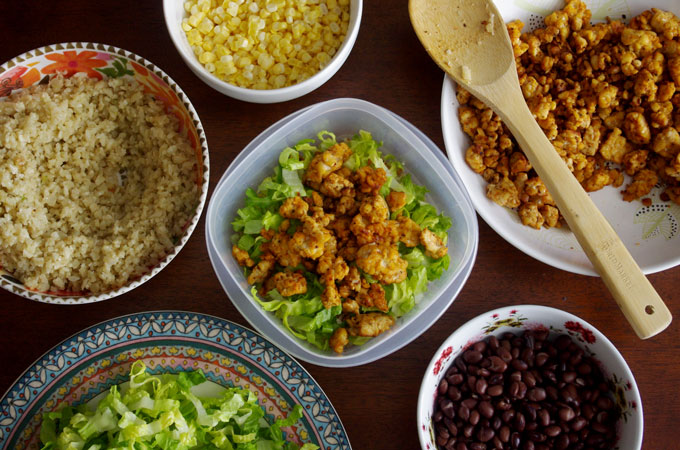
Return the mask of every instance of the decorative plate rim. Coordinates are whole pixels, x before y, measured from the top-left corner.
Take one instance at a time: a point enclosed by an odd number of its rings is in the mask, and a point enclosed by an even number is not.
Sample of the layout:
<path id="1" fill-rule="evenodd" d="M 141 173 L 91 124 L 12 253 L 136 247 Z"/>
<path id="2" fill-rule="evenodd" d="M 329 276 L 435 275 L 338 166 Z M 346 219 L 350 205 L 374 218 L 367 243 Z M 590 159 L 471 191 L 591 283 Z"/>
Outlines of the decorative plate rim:
<path id="1" fill-rule="evenodd" d="M 71 356 L 77 363 L 64 365 L 57 370 L 48 368 L 51 360 L 65 353 L 71 348 L 83 344 L 95 336 L 106 334 L 108 328 L 135 325 L 140 321 L 190 321 L 197 325 L 183 333 L 173 327 L 160 331 L 153 329 L 152 334 L 155 339 L 168 339 L 185 342 L 192 346 L 196 341 L 203 342 L 215 347 L 229 348 L 229 344 L 220 340 L 219 335 L 208 336 L 208 328 L 201 330 L 201 325 L 219 326 L 223 334 L 229 326 L 239 333 L 250 334 L 242 337 L 274 351 L 273 356 L 279 357 L 280 361 L 290 370 L 301 374 L 304 383 L 318 390 L 319 396 L 314 396 L 313 401 L 303 401 L 309 404 L 327 403 L 317 411 L 326 414 L 326 424 L 333 424 L 337 431 L 338 444 L 331 444 L 325 441 L 326 435 L 316 427 L 320 422 L 313 417 L 314 411 L 312 407 L 305 408 L 305 414 L 309 416 L 311 425 L 316 426 L 313 430 L 324 444 L 321 448 L 352 449 L 348 435 L 339 415 L 321 386 L 301 363 L 267 338 L 248 327 L 214 315 L 182 310 L 154 310 L 127 314 L 98 322 L 69 336 L 45 352 L 20 374 L 0 398 L 0 449 L 5 449 L 18 432 L 18 427 L 30 419 L 25 413 L 40 405 L 39 400 L 45 397 L 45 392 L 58 386 L 53 383 L 61 380 L 67 371 L 74 370 L 78 366 L 77 362 L 83 359 L 90 360 L 114 347 L 124 346 L 137 340 L 147 340 L 152 336 L 144 332 L 134 339 L 126 336 L 118 338 L 116 344 L 100 345 L 96 351 Z M 254 365 L 290 390 L 290 394 L 295 401 L 302 404 L 301 397 L 308 394 L 298 394 L 297 390 L 302 383 L 288 383 L 267 366 L 256 362 L 256 358 L 240 349 L 243 359 L 252 360 Z M 33 396 L 25 394 L 29 386 L 37 378 L 39 369 L 50 371 L 51 375 L 46 375 L 48 381 L 43 384 Z M 23 412 L 12 418 L 8 411 L 17 399 L 21 399 Z"/>
<path id="2" fill-rule="evenodd" d="M 151 279 L 170 263 L 179 253 L 192 235 L 201 217 L 207 201 L 209 186 L 209 152 L 205 131 L 197 111 L 184 91 L 168 74 L 153 63 L 140 55 L 113 45 L 83 41 L 75 41 L 50 44 L 33 49 L 11 58 L 0 65 L 0 76 L 10 69 L 19 65 L 29 59 L 62 50 L 86 50 L 99 51 L 127 58 L 149 70 L 163 81 L 177 96 L 181 104 L 186 110 L 195 128 L 198 141 L 196 145 L 200 147 L 202 159 L 202 173 L 200 181 L 200 193 L 195 211 L 191 219 L 186 226 L 181 238 L 171 251 L 148 272 L 120 287 L 98 294 L 75 295 L 69 294 L 61 295 L 52 293 L 33 291 L 18 283 L 16 279 L 9 274 L 0 274 L 0 287 L 10 292 L 25 298 L 43 303 L 77 305 L 102 301 L 116 297 L 130 291 Z"/>

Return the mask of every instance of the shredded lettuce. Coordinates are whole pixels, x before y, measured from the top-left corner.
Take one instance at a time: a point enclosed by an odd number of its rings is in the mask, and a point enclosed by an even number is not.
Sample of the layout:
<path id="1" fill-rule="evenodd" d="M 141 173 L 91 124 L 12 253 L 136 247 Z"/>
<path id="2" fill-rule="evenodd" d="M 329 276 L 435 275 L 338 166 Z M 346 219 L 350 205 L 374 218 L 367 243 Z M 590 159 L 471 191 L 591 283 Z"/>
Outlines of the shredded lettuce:
<path id="1" fill-rule="evenodd" d="M 316 139 L 305 139 L 281 152 L 273 175 L 265 179 L 256 190 L 246 189 L 245 205 L 239 211 L 232 225 L 236 235 L 231 239 L 240 248 L 246 251 L 254 261 L 258 261 L 261 253 L 260 246 L 265 240 L 259 234 L 262 229 L 277 231 L 283 219 L 277 212 L 285 199 L 297 195 L 304 196 L 309 195 L 302 182 L 303 176 L 314 155 L 331 147 L 338 142 L 335 134 L 321 130 Z M 429 189 L 413 182 L 411 176 L 404 172 L 404 165 L 391 155 L 383 155 L 380 151 L 382 143 L 375 140 L 369 132 L 362 130 L 346 141 L 353 153 L 343 165 L 353 171 L 365 166 L 383 169 L 388 177 L 379 192 L 385 197 L 392 190 L 406 193 L 406 203 L 401 209 L 392 212 L 392 220 L 401 215 L 412 218 L 421 228 L 428 228 L 447 243 L 448 233 L 453 221 L 424 200 Z M 260 286 L 252 286 L 251 297 L 266 311 L 275 315 L 292 335 L 324 350 L 329 349 L 329 339 L 337 328 L 346 325 L 342 321 L 342 306 L 325 309 L 320 298 L 324 288 L 317 274 L 301 266 L 293 269 L 303 273 L 307 281 L 307 293 L 284 297 L 275 288 L 262 296 L 258 293 Z M 410 248 L 400 245 L 400 255 L 409 263 L 405 280 L 397 284 L 384 285 L 390 315 L 398 318 L 411 311 L 430 281 L 438 279 L 449 266 L 449 255 L 439 259 L 428 258 L 421 246 Z M 351 336 L 349 341 L 354 345 L 363 345 L 369 338 Z M 299 224 L 298 220 L 290 220 L 289 234 L 293 234 Z M 377 282 L 367 274 L 361 274 L 369 283 Z"/>
<path id="2" fill-rule="evenodd" d="M 131 365 L 129 388 L 123 395 L 115 385 L 111 387 L 106 397 L 100 401 L 95 411 L 91 411 L 84 404 L 76 407 L 66 405 L 58 410 L 44 415 L 40 433 L 43 450 L 96 450 L 111 449 L 178 450 L 201 449 L 256 450 L 316 450 L 318 446 L 308 443 L 302 446 L 286 441 L 282 428 L 290 427 L 302 417 L 302 406 L 296 405 L 288 417 L 269 424 L 255 394 L 249 390 L 237 387 L 229 388 L 218 398 L 199 398 L 192 391 L 192 387 L 202 384 L 207 379 L 202 371 L 198 370 L 171 375 L 155 376 L 147 372 L 143 362 L 137 361 Z"/>

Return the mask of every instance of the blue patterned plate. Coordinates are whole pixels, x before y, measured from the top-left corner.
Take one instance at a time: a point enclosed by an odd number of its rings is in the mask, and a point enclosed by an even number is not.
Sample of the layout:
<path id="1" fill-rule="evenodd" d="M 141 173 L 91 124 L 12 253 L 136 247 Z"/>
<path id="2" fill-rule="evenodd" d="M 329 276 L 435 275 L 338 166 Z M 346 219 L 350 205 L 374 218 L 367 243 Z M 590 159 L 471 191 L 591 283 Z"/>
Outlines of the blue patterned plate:
<path id="1" fill-rule="evenodd" d="M 128 315 L 101 323 L 83 331 L 57 345 L 26 370 L 0 400 L 0 449 L 40 449 L 39 434 L 42 414 L 54 410 L 63 400 L 73 404 L 86 403 L 113 385 L 126 381 L 130 365 L 141 359 L 152 373 L 172 373 L 201 368 L 211 382 L 223 386 L 240 386 L 254 391 L 270 419 L 277 419 L 288 415 L 297 402 L 304 407 L 303 417 L 294 425 L 285 429 L 287 439 L 300 444 L 311 442 L 326 450 L 350 450 L 351 446 L 341 421 L 324 392 L 300 364 L 258 334 L 237 324 L 212 316 L 180 311 L 163 311 Z"/>

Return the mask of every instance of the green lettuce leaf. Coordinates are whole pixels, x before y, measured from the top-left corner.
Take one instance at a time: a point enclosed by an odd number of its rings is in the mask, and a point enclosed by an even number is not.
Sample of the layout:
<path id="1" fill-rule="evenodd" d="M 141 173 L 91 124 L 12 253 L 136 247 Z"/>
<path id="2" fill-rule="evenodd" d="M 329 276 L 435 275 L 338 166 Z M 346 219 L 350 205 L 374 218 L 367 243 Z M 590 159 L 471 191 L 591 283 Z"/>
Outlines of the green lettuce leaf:
<path id="1" fill-rule="evenodd" d="M 40 433 L 43 450 L 101 450 L 105 449 L 166 450 L 212 449 L 253 450 L 267 449 L 276 450 L 300 450 L 299 446 L 285 440 L 281 429 L 295 424 L 302 416 L 300 405 L 296 405 L 287 418 L 277 420 L 271 424 L 266 420 L 264 409 L 259 406 L 256 395 L 252 391 L 237 387 L 229 388 L 218 398 L 199 398 L 191 390 L 206 381 L 205 375 L 199 370 L 170 375 L 155 376 L 147 372 L 143 362 L 137 361 L 131 365 L 129 388 L 122 396 L 116 385 L 112 387 L 106 397 L 101 400 L 94 411 L 81 406 L 75 407 L 66 405 L 57 411 L 45 414 Z M 304 444 L 301 448 L 307 450 L 318 449 L 315 444 Z"/>

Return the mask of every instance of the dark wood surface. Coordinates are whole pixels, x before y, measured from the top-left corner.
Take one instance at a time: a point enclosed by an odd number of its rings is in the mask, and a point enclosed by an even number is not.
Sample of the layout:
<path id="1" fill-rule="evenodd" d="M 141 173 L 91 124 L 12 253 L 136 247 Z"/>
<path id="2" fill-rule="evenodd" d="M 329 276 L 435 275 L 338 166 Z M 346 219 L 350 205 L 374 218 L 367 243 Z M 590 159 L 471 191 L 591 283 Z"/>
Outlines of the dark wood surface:
<path id="1" fill-rule="evenodd" d="M 31 49 L 56 42 L 83 41 L 108 43 L 134 52 L 155 63 L 177 81 L 191 99 L 205 127 L 210 150 L 210 192 L 239 151 L 271 123 L 305 106 L 338 97 L 354 97 L 368 100 L 394 111 L 419 128 L 443 150 L 440 120 L 440 97 L 443 74 L 425 54 L 410 26 L 406 1 L 370 0 L 364 2 L 364 14 L 358 39 L 346 63 L 331 80 L 314 92 L 296 100 L 272 105 L 249 104 L 223 96 L 202 83 L 183 63 L 172 44 L 165 27 L 160 1 L 109 1 L 74 0 L 68 1 L 4 1 L 0 7 L 0 61 L 4 61 Z M 474 269 L 462 292 L 440 320 L 408 346 L 376 362 L 356 368 L 333 369 L 303 364 L 326 392 L 341 417 L 354 449 L 419 449 L 415 417 L 418 390 L 426 366 L 441 342 L 463 322 L 488 310 L 505 305 L 531 303 L 553 306 L 569 311 L 592 323 L 609 337 L 628 361 L 641 391 L 645 416 L 644 449 L 677 449 L 677 418 L 680 414 L 680 398 L 674 390 L 680 385 L 680 327 L 676 324 L 649 341 L 638 340 L 599 279 L 563 272 L 535 260 L 508 244 L 479 219 L 480 243 Z M 37 303 L 0 290 L 0 393 L 4 392 L 35 360 L 65 338 L 96 323 L 125 314 L 158 309 L 178 309 L 210 314 L 248 325 L 221 288 L 210 265 L 204 239 L 204 222 L 202 218 L 191 239 L 175 260 L 153 279 L 126 295 L 105 302 L 75 306 L 60 306 Z M 648 276 L 675 316 L 680 318 L 679 268 Z"/>

